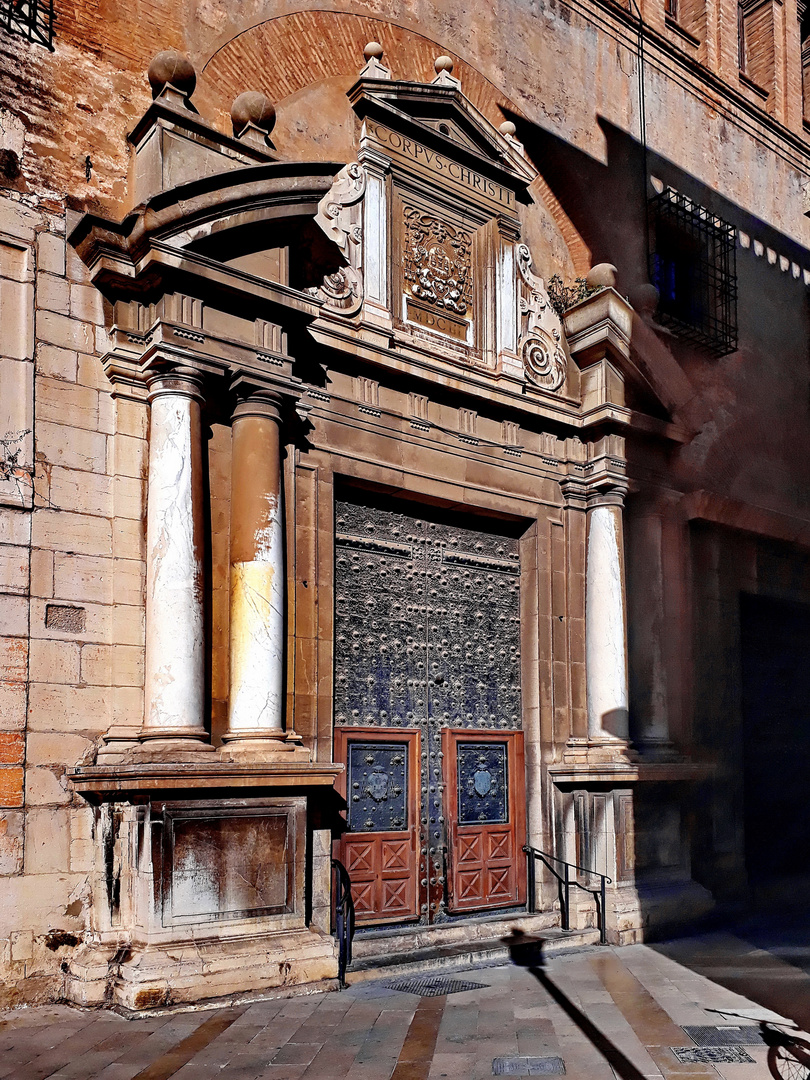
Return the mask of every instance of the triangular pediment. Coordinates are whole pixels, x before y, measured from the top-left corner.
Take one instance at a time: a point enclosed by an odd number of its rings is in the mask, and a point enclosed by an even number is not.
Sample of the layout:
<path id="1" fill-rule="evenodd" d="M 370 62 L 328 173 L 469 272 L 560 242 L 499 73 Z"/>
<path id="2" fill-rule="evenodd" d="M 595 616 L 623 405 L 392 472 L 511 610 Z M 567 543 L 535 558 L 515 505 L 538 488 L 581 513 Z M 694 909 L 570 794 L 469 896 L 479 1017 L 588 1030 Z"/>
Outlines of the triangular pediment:
<path id="1" fill-rule="evenodd" d="M 429 83 L 421 83 L 367 78 L 361 77 L 348 93 L 355 111 L 361 119 L 371 118 L 383 123 L 390 128 L 410 135 L 450 157 L 464 155 L 488 172 L 497 172 L 501 181 L 507 180 L 517 193 L 523 191 L 537 175 L 533 165 L 527 160 L 519 143 L 496 128 L 464 94 L 457 80 L 449 77 Z"/>

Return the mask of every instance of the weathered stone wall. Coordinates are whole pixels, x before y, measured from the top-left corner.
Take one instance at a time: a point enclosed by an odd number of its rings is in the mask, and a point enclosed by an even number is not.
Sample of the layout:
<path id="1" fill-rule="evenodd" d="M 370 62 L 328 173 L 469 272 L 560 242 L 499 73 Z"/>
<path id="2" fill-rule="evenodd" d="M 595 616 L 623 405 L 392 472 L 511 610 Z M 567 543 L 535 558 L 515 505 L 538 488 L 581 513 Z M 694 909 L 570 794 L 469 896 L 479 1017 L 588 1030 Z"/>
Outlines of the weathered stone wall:
<path id="1" fill-rule="evenodd" d="M 69 788 L 64 772 L 89 754 L 97 737 L 121 716 L 130 721 L 142 712 L 143 537 L 146 407 L 112 397 L 99 357 L 105 341 L 101 295 L 87 283 L 85 268 L 65 244 L 65 217 L 3 198 L 0 204 L 2 231 L 12 249 L 26 251 L 32 273 L 22 302 L 30 305 L 31 357 L 24 365 L 6 358 L 28 348 L 12 339 L 13 324 L 2 331 L 4 389 L 18 401 L 30 393 L 36 404 L 33 426 L 35 461 L 23 453 L 0 497 L 0 792 L 0 931 L 3 970 L 12 979 L 27 978 L 25 996 L 51 993 L 61 957 L 77 943 L 86 923 L 91 863 L 91 811 Z"/>

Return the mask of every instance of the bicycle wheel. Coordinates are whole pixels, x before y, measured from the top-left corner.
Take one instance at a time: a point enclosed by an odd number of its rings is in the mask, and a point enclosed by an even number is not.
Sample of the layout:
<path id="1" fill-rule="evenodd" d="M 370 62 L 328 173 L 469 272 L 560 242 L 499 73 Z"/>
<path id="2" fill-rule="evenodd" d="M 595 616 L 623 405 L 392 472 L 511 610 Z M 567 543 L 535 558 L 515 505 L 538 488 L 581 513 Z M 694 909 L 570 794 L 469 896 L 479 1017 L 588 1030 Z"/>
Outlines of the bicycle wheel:
<path id="1" fill-rule="evenodd" d="M 786 1039 L 778 1045 L 772 1045 L 769 1049 L 767 1059 L 771 1075 L 777 1080 L 810 1080 L 810 1044 L 800 1040 Z"/>

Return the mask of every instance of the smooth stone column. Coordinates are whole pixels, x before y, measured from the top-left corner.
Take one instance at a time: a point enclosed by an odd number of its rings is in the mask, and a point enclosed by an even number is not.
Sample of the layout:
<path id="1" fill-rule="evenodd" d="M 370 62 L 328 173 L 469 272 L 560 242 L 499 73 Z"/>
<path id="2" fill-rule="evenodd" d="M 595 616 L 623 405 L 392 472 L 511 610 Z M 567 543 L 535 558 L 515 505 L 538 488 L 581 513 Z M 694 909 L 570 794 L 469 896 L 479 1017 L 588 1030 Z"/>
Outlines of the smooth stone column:
<path id="1" fill-rule="evenodd" d="M 677 680 L 685 586 L 681 535 L 684 525 L 672 514 L 680 496 L 670 491 L 657 491 L 638 497 L 628 509 L 627 521 L 628 561 L 631 589 L 629 597 L 630 624 L 633 630 L 630 649 L 632 733 L 634 743 L 647 758 L 671 761 L 678 756 L 671 740 L 669 713 L 671 692 L 670 679 Z"/>
<path id="2" fill-rule="evenodd" d="M 222 738 L 231 750 L 287 753 L 295 747 L 284 732 L 283 711 L 285 561 L 284 563 L 279 402 L 272 395 L 256 395 L 238 404 L 233 415 L 230 543 L 230 690 L 228 727 Z"/>
<path id="3" fill-rule="evenodd" d="M 628 704 L 627 659 L 623 562 L 622 505 L 621 494 L 598 496 L 598 503 L 589 505 L 586 582 L 586 671 L 588 730 L 588 740 L 618 740 L 626 743 L 628 737 Z"/>
<path id="4" fill-rule="evenodd" d="M 147 507 L 147 562 L 145 688 L 145 714 L 140 736 L 142 740 L 183 740 L 189 749 L 210 749 L 204 722 L 203 516 L 202 451 L 200 408 L 202 399 L 199 382 L 192 373 L 177 371 L 152 378 L 148 387 L 151 406 Z"/>

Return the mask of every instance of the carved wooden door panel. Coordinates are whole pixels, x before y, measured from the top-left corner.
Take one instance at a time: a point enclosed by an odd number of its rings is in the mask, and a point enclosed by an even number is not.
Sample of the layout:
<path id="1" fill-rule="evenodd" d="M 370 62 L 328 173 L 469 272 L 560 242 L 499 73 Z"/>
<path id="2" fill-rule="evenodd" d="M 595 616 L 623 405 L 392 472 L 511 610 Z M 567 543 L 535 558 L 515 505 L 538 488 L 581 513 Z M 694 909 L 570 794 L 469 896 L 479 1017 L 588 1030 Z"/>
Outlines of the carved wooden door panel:
<path id="1" fill-rule="evenodd" d="M 443 736 L 449 843 L 448 906 L 450 912 L 476 911 L 520 905 L 526 902 L 526 863 L 521 849 L 525 841 L 525 816 L 523 742 L 522 732 L 471 732 L 445 729 Z"/>
<path id="2" fill-rule="evenodd" d="M 510 732 L 521 727 L 520 682 L 519 541 L 500 521 L 472 527 L 457 516 L 425 508 L 423 518 L 405 512 L 404 504 L 375 500 L 366 493 L 348 494 L 336 502 L 334 722 L 342 740 L 360 730 L 384 733 L 389 740 L 415 728 L 419 733 L 418 763 L 411 776 L 418 821 L 417 918 L 424 924 L 449 918 L 447 876 L 450 862 L 446 780 L 444 775 L 442 733 L 447 728 Z M 366 861 L 383 858 L 368 836 L 361 842 L 342 840 L 340 849 L 357 864 L 351 882 L 360 881 L 368 903 L 361 921 L 392 921 L 395 916 L 382 915 L 382 900 L 373 899 Z M 348 763 L 344 744 L 336 738 L 336 759 Z"/>
<path id="3" fill-rule="evenodd" d="M 419 792 L 419 731 L 393 731 L 356 727 L 335 730 L 335 758 L 346 763 L 346 770 L 339 780 L 339 789 L 347 804 L 347 831 L 340 840 L 338 856 L 349 872 L 357 924 L 407 921 L 418 918 Z"/>

